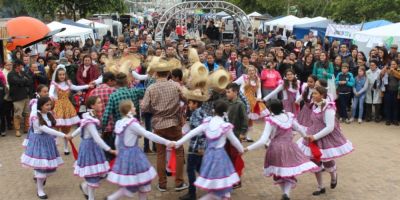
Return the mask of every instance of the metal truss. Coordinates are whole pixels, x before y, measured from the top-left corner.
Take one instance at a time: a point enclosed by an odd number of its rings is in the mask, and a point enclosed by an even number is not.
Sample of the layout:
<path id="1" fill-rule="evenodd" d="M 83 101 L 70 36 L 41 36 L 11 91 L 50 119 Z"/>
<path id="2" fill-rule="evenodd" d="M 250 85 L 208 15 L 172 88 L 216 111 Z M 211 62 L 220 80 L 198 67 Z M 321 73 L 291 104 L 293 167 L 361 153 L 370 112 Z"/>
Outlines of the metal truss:
<path id="1" fill-rule="evenodd" d="M 235 20 L 239 20 L 238 27 L 239 25 L 239 34 L 252 37 L 252 24 L 250 19 L 243 10 L 231 3 L 223 1 L 188 1 L 186 2 L 180 3 L 166 10 L 159 20 L 157 26 L 155 30 L 155 40 L 162 42 L 163 40 L 163 35 L 164 29 L 169 20 L 178 16 L 182 13 L 199 9 L 203 9 L 222 10 L 232 16 Z"/>

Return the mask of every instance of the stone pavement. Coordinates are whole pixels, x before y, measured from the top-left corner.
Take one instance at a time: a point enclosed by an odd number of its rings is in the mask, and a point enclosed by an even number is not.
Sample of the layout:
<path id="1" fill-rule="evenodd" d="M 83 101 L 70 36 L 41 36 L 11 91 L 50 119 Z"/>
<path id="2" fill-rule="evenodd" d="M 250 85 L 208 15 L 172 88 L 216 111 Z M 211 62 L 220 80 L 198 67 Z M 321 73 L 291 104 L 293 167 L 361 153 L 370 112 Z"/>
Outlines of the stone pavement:
<path id="1" fill-rule="evenodd" d="M 398 170 L 400 166 L 400 127 L 391 126 L 387 127 L 383 124 L 369 123 L 358 124 L 354 123 L 350 125 L 342 125 L 346 137 L 352 141 L 356 150 L 351 154 L 338 160 L 338 185 L 335 190 L 327 189 L 327 194 L 315 198 L 311 194 L 316 188 L 316 181 L 313 174 L 309 173 L 298 177 L 298 184 L 291 194 L 291 199 L 296 200 L 371 200 L 379 200 L 400 199 L 400 174 Z M 33 175 L 32 170 L 24 168 L 20 165 L 20 156 L 23 151 L 21 144 L 24 137 L 17 138 L 9 131 L 7 137 L 0 137 L 0 200 L 27 200 L 36 199 L 36 187 L 32 179 Z M 234 191 L 232 199 L 241 199 L 264 200 L 268 199 L 277 200 L 281 197 L 279 186 L 273 185 L 272 179 L 263 177 L 262 172 L 265 152 L 262 148 L 250 153 L 244 156 L 246 167 L 242 182 L 243 187 Z M 65 163 L 52 177 L 48 178 L 45 190 L 51 200 L 75 200 L 84 199 L 78 186 L 81 181 L 78 177 L 73 176 L 73 156 L 63 156 Z M 168 192 L 160 193 L 156 188 L 157 180 L 153 180 L 153 189 L 149 196 L 149 200 L 159 200 L 163 199 L 174 200 L 186 192 L 173 192 L 173 179 L 169 177 Z M 116 190 L 116 186 L 104 181 L 96 192 L 96 198 L 101 199 Z M 263 123 L 256 123 L 254 131 L 254 138 L 258 138 L 263 130 Z M 325 173 L 323 178 L 327 187 L 330 181 L 329 174 Z M 156 155 L 149 155 L 150 161 L 155 165 Z M 78 143 L 79 138 L 75 138 L 75 143 Z M 59 151 L 63 150 L 60 144 Z"/>

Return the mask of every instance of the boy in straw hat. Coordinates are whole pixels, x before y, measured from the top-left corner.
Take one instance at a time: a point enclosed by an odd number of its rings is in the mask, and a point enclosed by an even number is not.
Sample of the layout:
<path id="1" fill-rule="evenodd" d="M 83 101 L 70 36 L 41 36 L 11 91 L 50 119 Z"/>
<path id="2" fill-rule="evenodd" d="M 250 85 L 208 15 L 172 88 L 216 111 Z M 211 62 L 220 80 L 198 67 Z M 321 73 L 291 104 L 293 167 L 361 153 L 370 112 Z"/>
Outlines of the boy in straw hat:
<path id="1" fill-rule="evenodd" d="M 143 112 L 147 112 L 153 114 L 151 123 L 155 133 L 164 138 L 174 141 L 179 140 L 182 136 L 180 115 L 181 109 L 180 111 L 181 90 L 179 84 L 172 81 L 168 81 L 168 77 L 173 66 L 169 65 L 167 61 L 161 60 L 153 65 L 149 66 L 156 74 L 156 82 L 147 88 L 141 107 Z M 162 192 L 166 192 L 167 180 L 165 171 L 166 167 L 166 145 L 157 144 L 156 148 L 157 150 L 157 171 L 159 179 L 158 190 Z M 183 178 L 184 152 L 181 146 L 180 148 L 176 149 L 176 166 L 175 187 L 175 191 L 180 191 L 188 188 L 187 184 L 184 183 Z"/>
<path id="2" fill-rule="evenodd" d="M 183 200 L 196 200 L 196 188 L 194 185 L 196 178 L 196 171 L 200 174 L 200 169 L 203 157 L 203 154 L 206 147 L 206 137 L 203 135 L 199 135 L 191 138 L 189 147 L 188 151 L 187 166 L 187 172 L 189 183 L 189 189 L 188 193 L 178 199 Z M 203 102 L 207 101 L 209 98 L 208 94 L 204 94 L 200 89 L 196 89 L 191 91 L 187 90 L 183 90 L 183 96 L 187 99 L 188 107 L 191 112 L 189 123 L 191 130 L 201 125 L 203 120 L 207 117 L 207 114 L 203 111 L 201 107 Z"/>

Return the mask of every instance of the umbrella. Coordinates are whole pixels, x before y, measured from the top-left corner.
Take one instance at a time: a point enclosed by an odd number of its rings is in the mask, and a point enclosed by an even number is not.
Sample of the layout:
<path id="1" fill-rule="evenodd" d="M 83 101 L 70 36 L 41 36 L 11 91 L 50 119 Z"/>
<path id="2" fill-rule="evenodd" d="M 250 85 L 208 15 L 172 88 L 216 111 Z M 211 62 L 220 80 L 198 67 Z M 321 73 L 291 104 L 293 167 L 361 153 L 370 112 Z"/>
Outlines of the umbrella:
<path id="1" fill-rule="evenodd" d="M 41 21 L 35 18 L 29 17 L 18 17 L 8 21 L 6 24 L 7 32 L 9 36 L 9 40 L 7 44 L 7 49 L 11 51 L 15 49 L 17 46 L 21 46 L 23 48 L 27 47 L 49 38 L 56 34 L 65 30 L 65 28 L 59 29 L 52 31 Z"/>

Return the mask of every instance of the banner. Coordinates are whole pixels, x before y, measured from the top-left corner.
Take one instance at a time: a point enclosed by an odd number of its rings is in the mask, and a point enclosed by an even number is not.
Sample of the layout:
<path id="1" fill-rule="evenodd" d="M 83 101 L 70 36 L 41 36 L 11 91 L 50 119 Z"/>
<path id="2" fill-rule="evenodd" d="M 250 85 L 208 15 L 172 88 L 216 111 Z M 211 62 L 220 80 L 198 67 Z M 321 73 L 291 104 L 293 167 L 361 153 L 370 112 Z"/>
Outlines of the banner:
<path id="1" fill-rule="evenodd" d="M 352 39 L 354 33 L 361 30 L 361 25 L 347 25 L 333 24 L 329 24 L 326 31 L 326 36 L 338 38 L 348 39 Z"/>

